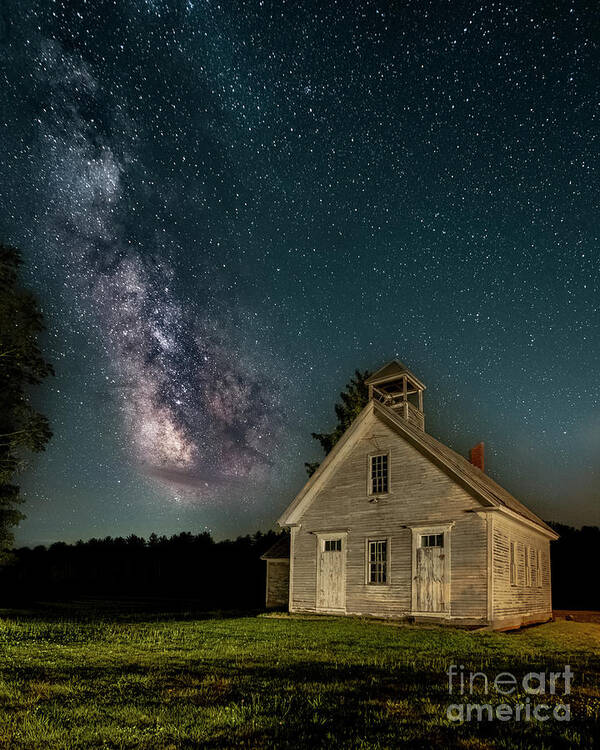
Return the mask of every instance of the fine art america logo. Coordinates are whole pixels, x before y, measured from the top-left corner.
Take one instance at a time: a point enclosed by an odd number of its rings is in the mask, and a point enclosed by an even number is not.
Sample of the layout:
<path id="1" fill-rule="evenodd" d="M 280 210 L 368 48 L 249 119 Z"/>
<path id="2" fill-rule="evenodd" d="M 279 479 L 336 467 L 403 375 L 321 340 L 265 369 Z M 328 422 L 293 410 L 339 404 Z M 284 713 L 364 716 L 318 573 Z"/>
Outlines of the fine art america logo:
<path id="1" fill-rule="evenodd" d="M 571 691 L 571 683 L 574 676 L 569 665 L 565 665 L 563 672 L 532 672 L 525 674 L 521 680 L 509 672 L 498 673 L 491 679 L 483 672 L 471 672 L 465 673 L 463 665 L 451 664 L 448 670 L 448 691 L 453 697 L 462 696 L 473 696 L 474 691 L 482 691 L 487 697 L 491 692 L 495 697 L 495 702 L 477 703 L 453 703 L 447 707 L 447 717 L 450 721 L 458 723 L 469 721 L 546 721 L 552 718 L 557 721 L 570 721 L 570 703 L 560 702 L 544 703 L 544 696 L 569 696 Z M 525 700 L 514 700 L 521 690 L 526 694 Z M 510 702 L 499 702 L 505 695 Z"/>

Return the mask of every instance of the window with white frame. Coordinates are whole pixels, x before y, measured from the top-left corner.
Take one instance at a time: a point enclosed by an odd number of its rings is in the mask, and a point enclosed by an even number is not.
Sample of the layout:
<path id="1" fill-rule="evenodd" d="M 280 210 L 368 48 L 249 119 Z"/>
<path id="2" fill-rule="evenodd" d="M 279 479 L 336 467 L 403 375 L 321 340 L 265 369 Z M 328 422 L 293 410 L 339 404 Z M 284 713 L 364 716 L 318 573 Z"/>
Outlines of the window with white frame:
<path id="1" fill-rule="evenodd" d="M 342 539 L 328 539 L 324 541 L 324 552 L 342 551 Z"/>
<path id="2" fill-rule="evenodd" d="M 372 455 L 370 458 L 370 476 L 369 480 L 370 490 L 369 494 L 383 494 L 389 492 L 389 455 L 387 453 L 383 454 Z"/>
<path id="3" fill-rule="evenodd" d="M 388 541 L 384 539 L 382 540 L 368 540 L 368 574 L 367 579 L 369 584 L 386 584 L 388 580 Z"/>
<path id="4" fill-rule="evenodd" d="M 535 553 L 536 585 L 538 587 L 542 587 L 542 578 L 541 561 L 540 550 L 536 548 Z"/>
<path id="5" fill-rule="evenodd" d="M 509 564 L 510 574 L 510 585 L 517 585 L 517 578 L 516 555 L 515 542 L 510 540 L 510 560 Z"/>
<path id="6" fill-rule="evenodd" d="M 531 564 L 530 549 L 527 545 L 523 545 L 524 557 L 525 586 L 530 587 L 532 583 L 531 576 Z"/>

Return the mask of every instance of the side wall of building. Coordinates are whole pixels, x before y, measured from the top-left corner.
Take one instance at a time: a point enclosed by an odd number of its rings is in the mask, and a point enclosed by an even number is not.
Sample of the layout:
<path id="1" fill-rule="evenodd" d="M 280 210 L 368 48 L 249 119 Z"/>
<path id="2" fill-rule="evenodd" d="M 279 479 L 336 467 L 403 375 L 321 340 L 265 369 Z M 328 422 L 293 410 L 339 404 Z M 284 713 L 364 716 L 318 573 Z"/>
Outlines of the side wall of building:
<path id="1" fill-rule="evenodd" d="M 289 578 L 289 572 L 290 568 L 289 561 L 283 560 L 267 560 L 266 565 L 266 607 L 271 608 L 288 607 Z"/>
<path id="2" fill-rule="evenodd" d="M 487 617 L 488 567 L 486 519 L 475 513 L 481 506 L 478 501 L 383 421 L 372 414 L 363 437 L 341 462 L 302 517 L 293 535 L 292 584 L 290 602 L 292 611 L 315 611 L 317 580 L 317 533 L 346 532 L 346 613 L 393 617 L 409 615 L 412 609 L 413 559 L 412 526 L 451 522 L 450 616 L 483 621 Z M 391 493 L 373 502 L 368 493 L 368 463 L 370 454 L 389 452 Z M 388 583 L 384 585 L 367 584 L 367 541 L 386 538 L 389 548 Z"/>
<path id="3" fill-rule="evenodd" d="M 494 513 L 492 525 L 493 549 L 492 553 L 493 575 L 493 593 L 492 618 L 495 626 L 511 626 L 548 620 L 552 615 L 550 557 L 550 543 L 548 538 L 521 523 Z M 513 571 L 511 577 L 511 543 L 513 551 Z"/>

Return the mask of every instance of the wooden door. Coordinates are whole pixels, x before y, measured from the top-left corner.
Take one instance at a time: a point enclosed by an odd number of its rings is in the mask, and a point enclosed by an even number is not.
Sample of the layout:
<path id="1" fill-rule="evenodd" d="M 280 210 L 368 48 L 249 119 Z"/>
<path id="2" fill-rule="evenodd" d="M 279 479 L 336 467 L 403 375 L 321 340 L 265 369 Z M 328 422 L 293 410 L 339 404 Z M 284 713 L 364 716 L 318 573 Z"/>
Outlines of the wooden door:
<path id="1" fill-rule="evenodd" d="M 332 537 L 325 539 L 321 538 L 317 541 L 319 545 L 318 554 L 317 608 L 323 610 L 345 610 L 345 537 Z"/>
<path id="2" fill-rule="evenodd" d="M 417 555 L 416 559 L 417 567 L 416 575 L 417 597 L 417 612 L 442 612 L 446 610 L 445 593 L 445 575 L 444 534 L 427 534 L 420 536 L 420 542 L 416 551 Z"/>

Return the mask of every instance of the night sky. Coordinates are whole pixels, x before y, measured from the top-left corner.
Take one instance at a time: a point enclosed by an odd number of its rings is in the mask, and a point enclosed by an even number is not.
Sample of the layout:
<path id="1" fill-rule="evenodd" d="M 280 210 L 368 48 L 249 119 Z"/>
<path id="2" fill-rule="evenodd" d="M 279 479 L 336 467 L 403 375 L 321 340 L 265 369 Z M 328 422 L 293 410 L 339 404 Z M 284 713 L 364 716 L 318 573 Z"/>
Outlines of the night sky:
<path id="1" fill-rule="evenodd" d="M 484 439 L 488 472 L 544 518 L 573 524 L 600 523 L 600 254 L 598 248 L 598 12 L 592 3 L 328 2 L 27 1 L 5 0 L 0 19 L 0 239 L 20 247 L 26 259 L 25 280 L 38 294 L 49 328 L 44 347 L 57 373 L 34 397 L 52 421 L 55 437 L 22 477 L 27 517 L 17 531 L 19 545 L 112 535 L 211 531 L 216 538 L 269 528 L 306 479 L 303 463 L 321 455 L 309 432 L 333 427 L 333 401 L 356 367 L 373 369 L 398 356 L 426 383 L 425 406 L 427 431 L 461 452 Z"/>

